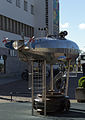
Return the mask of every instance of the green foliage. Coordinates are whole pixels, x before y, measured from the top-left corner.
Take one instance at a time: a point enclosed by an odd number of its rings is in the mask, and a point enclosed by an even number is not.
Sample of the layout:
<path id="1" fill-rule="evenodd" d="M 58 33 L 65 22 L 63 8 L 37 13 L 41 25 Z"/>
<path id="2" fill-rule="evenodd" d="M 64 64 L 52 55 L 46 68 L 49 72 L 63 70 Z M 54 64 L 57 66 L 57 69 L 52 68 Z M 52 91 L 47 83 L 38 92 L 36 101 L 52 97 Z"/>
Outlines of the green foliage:
<path id="1" fill-rule="evenodd" d="M 85 88 L 85 76 L 84 76 L 80 78 L 78 82 L 78 86 L 84 88 Z"/>

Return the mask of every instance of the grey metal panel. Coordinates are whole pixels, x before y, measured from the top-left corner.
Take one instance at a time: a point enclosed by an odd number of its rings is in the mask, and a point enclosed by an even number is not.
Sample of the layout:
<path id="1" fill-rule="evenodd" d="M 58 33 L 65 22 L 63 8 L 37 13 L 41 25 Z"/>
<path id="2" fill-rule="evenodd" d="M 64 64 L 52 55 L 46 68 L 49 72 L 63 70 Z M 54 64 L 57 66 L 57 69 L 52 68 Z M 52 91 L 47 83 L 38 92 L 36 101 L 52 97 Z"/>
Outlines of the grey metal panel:
<path id="1" fill-rule="evenodd" d="M 75 42 L 65 39 L 60 39 L 48 38 L 44 37 L 46 38 L 38 38 L 34 40 L 36 41 L 29 43 L 31 44 L 29 48 L 28 46 L 28 49 L 24 49 L 23 46 L 20 50 L 19 48 L 19 57 L 24 60 L 26 61 L 28 59 L 33 59 L 31 58 L 38 59 L 44 59 L 48 62 L 53 64 L 57 62 L 58 58 L 61 56 L 65 56 L 66 58 L 75 59 L 78 57 L 79 53 L 79 48 Z"/>
<path id="2" fill-rule="evenodd" d="M 75 43 L 72 41 L 64 39 L 65 40 L 55 39 L 49 38 L 45 39 L 47 38 L 43 38 L 41 39 L 35 40 L 35 47 L 38 48 L 66 48 L 79 49 L 79 48 L 76 43 Z"/>

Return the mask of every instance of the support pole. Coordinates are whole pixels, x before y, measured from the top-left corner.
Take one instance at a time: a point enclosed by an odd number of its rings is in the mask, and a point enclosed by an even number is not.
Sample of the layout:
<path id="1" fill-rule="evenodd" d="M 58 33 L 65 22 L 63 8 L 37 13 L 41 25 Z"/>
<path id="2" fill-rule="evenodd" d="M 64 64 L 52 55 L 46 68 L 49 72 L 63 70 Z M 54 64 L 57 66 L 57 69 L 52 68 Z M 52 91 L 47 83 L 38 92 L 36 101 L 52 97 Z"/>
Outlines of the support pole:
<path id="1" fill-rule="evenodd" d="M 50 65 L 51 69 L 51 93 L 53 96 L 53 65 Z"/>
<path id="2" fill-rule="evenodd" d="M 69 80 L 69 76 L 70 64 L 71 60 L 68 60 L 68 69 L 67 74 L 66 85 L 66 89 L 65 94 L 67 97 L 68 93 L 68 86 Z"/>
<path id="3" fill-rule="evenodd" d="M 33 109 L 34 99 L 34 91 L 33 78 L 33 61 L 31 62 L 32 66 L 32 116 L 34 113 Z"/>
<path id="4" fill-rule="evenodd" d="M 32 66 L 30 59 L 28 62 L 28 89 L 31 90 L 32 84 L 32 79 L 31 81 L 32 77 L 32 73 L 31 75 L 32 71 L 32 67 L 31 64 Z"/>
<path id="5" fill-rule="evenodd" d="M 42 64 L 42 89 L 43 87 L 42 92 L 42 99 L 44 102 L 44 96 L 45 86 L 43 85 L 45 85 L 44 81 L 45 83 L 44 78 L 45 73 L 44 68 L 44 61 Z"/>
<path id="6" fill-rule="evenodd" d="M 46 60 L 44 60 L 44 114 L 46 117 Z"/>

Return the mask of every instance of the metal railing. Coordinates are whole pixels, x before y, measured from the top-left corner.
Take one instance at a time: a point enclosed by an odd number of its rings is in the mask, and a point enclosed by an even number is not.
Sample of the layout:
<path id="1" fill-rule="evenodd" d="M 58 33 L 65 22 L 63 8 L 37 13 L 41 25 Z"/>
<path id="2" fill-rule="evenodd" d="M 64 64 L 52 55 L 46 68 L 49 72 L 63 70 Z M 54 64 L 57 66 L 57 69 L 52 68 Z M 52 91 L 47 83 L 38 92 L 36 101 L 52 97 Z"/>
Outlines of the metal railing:
<path id="1" fill-rule="evenodd" d="M 16 96 L 17 98 L 17 95 L 24 95 L 28 94 L 26 95 L 31 95 L 31 91 L 27 92 L 10 92 L 10 94 L 11 100 L 10 98 L 11 102 L 13 101 L 13 97 Z"/>

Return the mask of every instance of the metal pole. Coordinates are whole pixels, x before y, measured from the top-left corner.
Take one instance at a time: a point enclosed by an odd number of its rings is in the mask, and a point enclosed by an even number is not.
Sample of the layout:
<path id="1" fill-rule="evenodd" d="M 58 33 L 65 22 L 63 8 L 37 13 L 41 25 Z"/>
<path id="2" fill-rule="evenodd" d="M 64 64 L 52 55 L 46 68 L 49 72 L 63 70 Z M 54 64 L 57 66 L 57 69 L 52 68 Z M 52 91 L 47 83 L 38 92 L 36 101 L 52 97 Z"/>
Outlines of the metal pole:
<path id="1" fill-rule="evenodd" d="M 53 65 L 51 65 L 51 92 L 52 90 L 51 94 L 53 95 Z"/>
<path id="2" fill-rule="evenodd" d="M 28 90 L 31 89 L 32 86 L 31 81 L 32 76 L 31 75 L 31 64 L 30 66 L 31 61 L 28 61 Z"/>
<path id="3" fill-rule="evenodd" d="M 42 99 L 44 102 L 44 93 L 45 89 L 43 88 L 45 88 L 44 84 L 45 86 L 44 79 L 44 63 L 43 61 L 42 68 L 42 89 L 43 87 L 42 92 Z"/>
<path id="4" fill-rule="evenodd" d="M 32 116 L 34 113 L 33 109 L 34 99 L 34 91 L 33 78 L 33 61 L 31 62 L 32 66 Z"/>
<path id="5" fill-rule="evenodd" d="M 32 65 L 33 59 L 29 60 L 28 61 L 28 89 L 31 90 L 32 86 Z"/>
<path id="6" fill-rule="evenodd" d="M 44 60 L 44 89 L 45 87 L 44 92 L 44 114 L 46 117 L 46 60 Z"/>
<path id="7" fill-rule="evenodd" d="M 71 60 L 68 60 L 68 69 L 67 74 L 66 87 L 66 92 L 65 93 L 67 97 L 68 94 L 68 86 L 69 80 L 69 76 L 70 64 Z"/>

